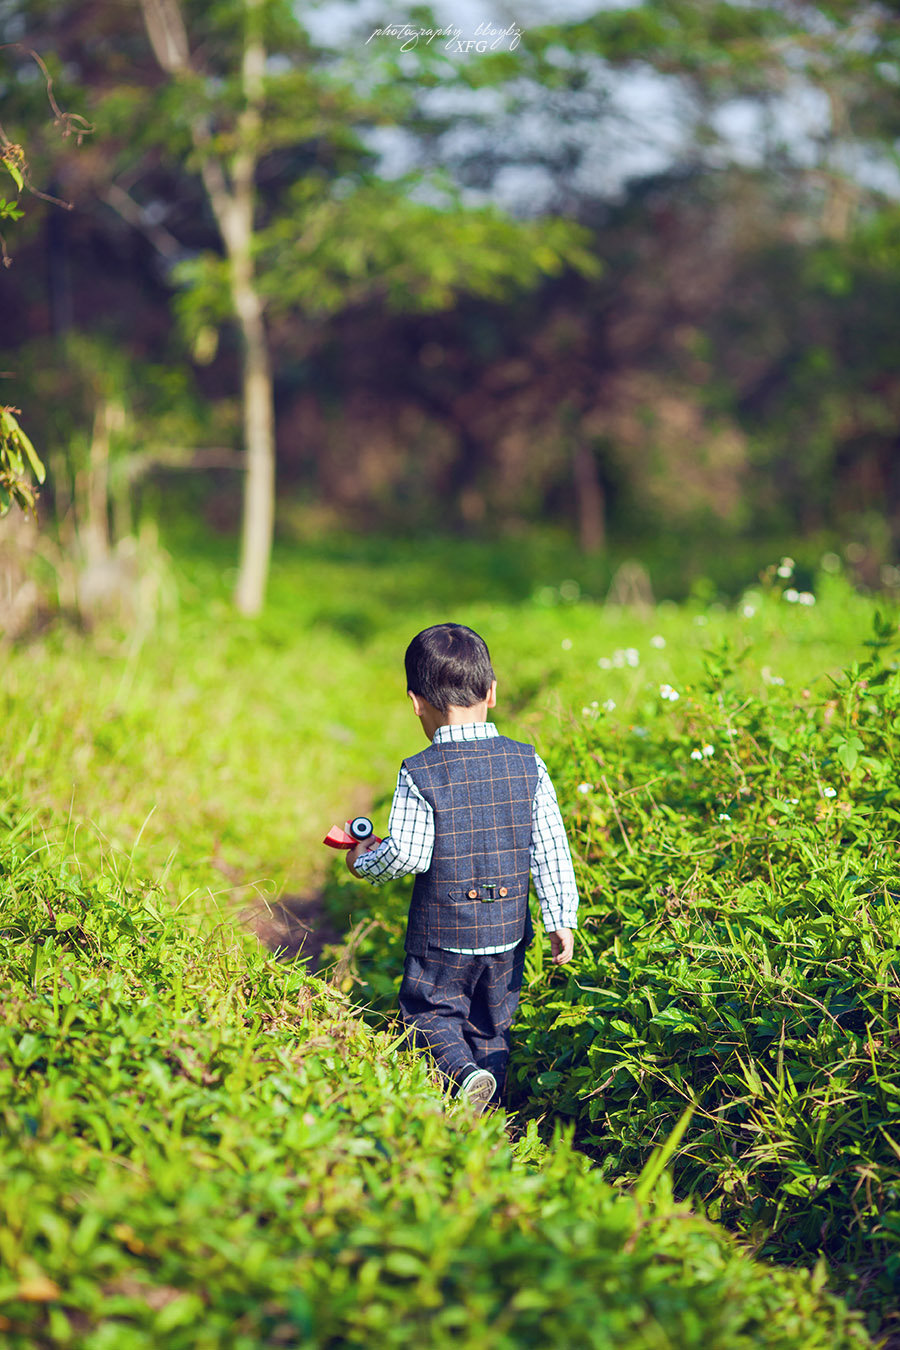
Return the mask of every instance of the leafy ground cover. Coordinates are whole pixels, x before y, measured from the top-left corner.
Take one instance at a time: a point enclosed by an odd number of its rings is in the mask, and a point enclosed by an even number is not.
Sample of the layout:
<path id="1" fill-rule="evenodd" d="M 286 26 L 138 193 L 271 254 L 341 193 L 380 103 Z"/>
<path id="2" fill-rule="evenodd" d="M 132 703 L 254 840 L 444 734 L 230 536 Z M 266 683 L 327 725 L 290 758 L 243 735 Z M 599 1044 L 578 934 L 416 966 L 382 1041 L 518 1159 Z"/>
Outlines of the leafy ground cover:
<path id="1" fill-rule="evenodd" d="M 755 588 L 731 608 L 706 601 L 639 614 L 581 602 L 574 579 L 550 574 L 521 598 L 486 596 L 478 565 L 460 569 L 450 555 L 382 561 L 349 555 L 280 554 L 267 613 L 253 624 L 230 612 L 227 567 L 210 551 L 181 559 L 160 612 L 129 632 L 56 629 L 4 653 L 0 747 L 11 798 L 4 815 L 4 961 L 17 993 L 4 1008 L 6 1316 L 11 1344 L 172 1345 L 359 1344 L 460 1343 L 610 1345 L 852 1344 L 857 1334 L 814 1277 L 754 1266 L 719 1231 L 668 1206 L 662 1181 L 656 1210 L 609 1187 L 636 1178 L 690 1100 L 697 1107 L 676 1159 L 676 1183 L 781 1256 L 850 1261 L 876 1297 L 893 1274 L 891 1153 L 895 1042 L 893 845 L 894 671 L 859 673 L 836 693 L 816 673 L 841 671 L 870 627 L 873 605 L 828 574 L 818 577 L 816 606 L 786 602 L 779 588 Z M 586 903 L 577 964 L 570 973 L 544 970 L 540 946 L 531 955 L 515 1065 L 523 1139 L 514 1157 L 496 1119 L 470 1127 L 445 1112 L 424 1070 L 297 965 L 277 964 L 235 934 L 235 912 L 315 891 L 353 936 L 340 949 L 339 981 L 382 1027 L 394 1000 L 405 888 L 373 893 L 347 881 L 319 843 L 326 826 L 363 807 L 384 814 L 399 760 L 421 735 L 403 700 L 402 650 L 415 629 L 450 616 L 471 623 L 489 638 L 500 678 L 502 729 L 535 739 L 551 764 L 572 829 Z M 754 646 L 737 669 L 703 656 L 725 639 Z M 560 1117 L 575 1124 L 590 1167 L 551 1128 Z M 813 1119 L 819 1143 L 799 1133 Z M 415 1266 L 424 1251 L 447 1259 Z"/>
<path id="2" fill-rule="evenodd" d="M 799 1260 L 823 1252 L 860 1299 L 893 1314 L 900 1277 L 900 806 L 897 735 L 900 700 L 896 621 L 887 619 L 842 678 L 754 694 L 733 656 L 721 651 L 706 658 L 704 678 L 676 702 L 652 690 L 631 729 L 607 715 L 584 719 L 552 753 L 576 823 L 587 924 L 580 963 L 561 988 L 538 985 L 527 1009 L 519 1078 L 530 1085 L 528 1111 L 552 1106 L 575 1117 L 604 1174 L 625 1179 L 688 1101 L 697 1107 L 675 1169 L 680 1191 L 693 1194 L 772 1254 Z"/>
<path id="3" fill-rule="evenodd" d="M 7 793 L 0 804 L 0 888 L 5 995 L 0 1022 L 0 1257 L 0 1334 L 10 1350 L 52 1346 L 147 1348 L 385 1345 L 660 1347 L 863 1347 L 866 1336 L 817 1276 L 770 1271 L 741 1254 L 722 1232 L 673 1205 L 664 1186 L 635 1197 L 619 1196 L 558 1137 L 539 1166 L 513 1156 L 499 1116 L 477 1121 L 443 1104 L 424 1064 L 352 1016 L 347 1004 L 299 963 L 287 966 L 197 918 L 187 921 L 155 886 L 125 881 L 113 856 L 87 871 L 74 853 L 43 837 Z"/>

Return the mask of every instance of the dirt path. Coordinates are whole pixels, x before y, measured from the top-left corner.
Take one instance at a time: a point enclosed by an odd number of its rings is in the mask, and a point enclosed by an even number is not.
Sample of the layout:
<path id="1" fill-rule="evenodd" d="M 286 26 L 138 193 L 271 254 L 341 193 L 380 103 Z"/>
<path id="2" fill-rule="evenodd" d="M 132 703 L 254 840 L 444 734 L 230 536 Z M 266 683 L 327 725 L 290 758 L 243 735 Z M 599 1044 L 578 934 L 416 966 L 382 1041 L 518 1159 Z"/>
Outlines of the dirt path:
<path id="1" fill-rule="evenodd" d="M 302 957 L 310 961 L 310 970 L 315 973 L 320 967 L 323 949 L 341 942 L 344 935 L 329 918 L 320 893 L 314 892 L 306 895 L 285 895 L 278 902 L 258 907 L 246 916 L 248 924 L 263 944 L 286 960 Z"/>

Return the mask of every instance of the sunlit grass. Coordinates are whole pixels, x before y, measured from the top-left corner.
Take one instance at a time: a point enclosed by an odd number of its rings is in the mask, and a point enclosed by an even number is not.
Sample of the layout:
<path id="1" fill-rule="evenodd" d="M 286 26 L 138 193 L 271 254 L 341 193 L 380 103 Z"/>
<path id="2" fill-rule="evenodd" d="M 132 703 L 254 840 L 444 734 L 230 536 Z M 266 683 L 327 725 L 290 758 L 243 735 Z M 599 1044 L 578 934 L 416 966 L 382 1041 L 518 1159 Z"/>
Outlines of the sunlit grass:
<path id="1" fill-rule="evenodd" d="M 429 598 L 437 567 L 432 553 L 421 567 L 281 553 L 274 569 L 269 605 L 259 621 L 240 619 L 228 603 L 229 567 L 200 556 L 187 559 L 178 575 L 179 603 L 141 638 L 101 631 L 94 638 L 63 627 L 6 652 L 0 754 L 30 799 L 92 822 L 113 846 L 136 855 L 142 866 L 167 871 L 180 892 L 202 886 L 224 896 L 234 886 L 259 885 L 269 896 L 314 885 L 330 861 L 318 843 L 331 822 L 364 807 L 392 786 L 400 758 L 419 746 L 420 731 L 405 701 L 402 655 L 410 636 L 431 623 L 453 618 L 481 631 L 491 647 L 499 683 L 498 722 L 504 730 L 548 742 L 568 716 L 612 698 L 624 719 L 634 715 L 653 686 L 690 683 L 699 672 L 702 649 L 727 635 L 739 647 L 751 645 L 747 662 L 764 692 L 772 679 L 801 684 L 840 669 L 867 627 L 874 602 L 854 594 L 840 578 L 820 577 L 820 602 L 811 610 L 789 605 L 775 592 L 755 597 L 751 618 L 743 607 L 660 606 L 646 613 L 560 597 L 562 578 L 552 574 L 527 599 L 495 600 L 487 555 L 482 586 L 475 590 L 469 573 L 459 603 Z M 453 573 L 453 548 L 445 545 L 443 576 Z M 639 654 L 635 666 L 619 661 L 628 650 Z"/>
<path id="2" fill-rule="evenodd" d="M 856 652 L 874 606 L 831 578 L 820 578 L 819 604 L 799 610 L 775 590 L 731 607 L 662 605 L 643 614 L 579 599 L 564 575 L 522 569 L 493 587 L 489 553 L 455 577 L 453 549 L 392 562 L 389 548 L 364 560 L 283 550 L 276 560 L 269 606 L 257 622 L 238 618 L 227 600 L 232 577 L 222 549 L 175 560 L 177 602 L 135 633 L 58 627 L 4 652 L 0 746 L 6 783 L 0 813 L 3 972 L 10 992 L 0 1017 L 4 1175 L 0 1331 L 12 1350 L 71 1344 L 88 1350 L 309 1345 L 597 1346 L 716 1348 L 862 1345 L 865 1341 L 816 1279 L 751 1264 L 721 1232 L 673 1208 L 664 1176 L 649 1206 L 616 1194 L 558 1135 L 546 1152 L 534 1124 L 556 1108 L 541 1037 L 516 1069 L 533 1094 L 536 1118 L 512 1152 L 499 1115 L 474 1122 L 444 1101 L 424 1062 L 404 1052 L 383 1015 L 375 1035 L 339 992 L 311 979 L 302 963 L 278 963 L 242 932 L 246 905 L 326 885 L 332 916 L 370 926 L 342 967 L 342 986 L 391 1008 L 402 932 L 403 888 L 379 896 L 355 886 L 320 841 L 328 825 L 372 804 L 384 815 L 400 758 L 420 746 L 421 731 L 405 699 L 401 655 L 414 631 L 447 617 L 471 624 L 488 638 L 499 677 L 501 729 L 536 740 L 553 761 L 577 848 L 596 777 L 580 762 L 596 730 L 622 737 L 685 706 L 658 694 L 666 686 L 687 702 L 707 645 L 745 650 L 744 677 L 762 703 L 808 681 L 816 690 Z M 525 1009 L 539 1033 L 549 988 L 539 944 L 530 952 Z"/>

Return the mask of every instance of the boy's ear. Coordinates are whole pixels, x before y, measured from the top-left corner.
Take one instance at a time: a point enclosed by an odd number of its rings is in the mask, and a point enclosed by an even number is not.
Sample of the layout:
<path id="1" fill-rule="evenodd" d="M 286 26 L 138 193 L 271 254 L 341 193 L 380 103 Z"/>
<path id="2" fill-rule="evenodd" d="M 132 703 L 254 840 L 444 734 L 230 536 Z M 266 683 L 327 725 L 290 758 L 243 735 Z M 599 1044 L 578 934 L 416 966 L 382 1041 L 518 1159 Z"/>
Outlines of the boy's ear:
<path id="1" fill-rule="evenodd" d="M 417 717 L 421 717 L 423 712 L 423 700 L 414 692 L 408 689 L 407 693 L 412 703 L 415 714 Z"/>
<path id="2" fill-rule="evenodd" d="M 486 704 L 488 709 L 496 707 L 496 695 L 497 683 L 495 679 L 491 684 L 487 697 Z"/>

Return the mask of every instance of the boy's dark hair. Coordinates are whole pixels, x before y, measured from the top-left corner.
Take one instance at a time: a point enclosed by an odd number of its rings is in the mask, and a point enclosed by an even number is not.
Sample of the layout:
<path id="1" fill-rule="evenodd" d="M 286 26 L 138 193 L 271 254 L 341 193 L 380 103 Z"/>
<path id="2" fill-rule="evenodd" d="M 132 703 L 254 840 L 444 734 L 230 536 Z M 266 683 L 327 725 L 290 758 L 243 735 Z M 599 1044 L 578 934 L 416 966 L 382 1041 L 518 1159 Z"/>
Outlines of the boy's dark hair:
<path id="1" fill-rule="evenodd" d="M 440 712 L 446 712 L 449 706 L 471 707 L 487 698 L 494 677 L 489 651 L 483 639 L 470 628 L 456 623 L 442 623 L 421 631 L 410 643 L 404 656 L 408 689 L 426 700 Z"/>

